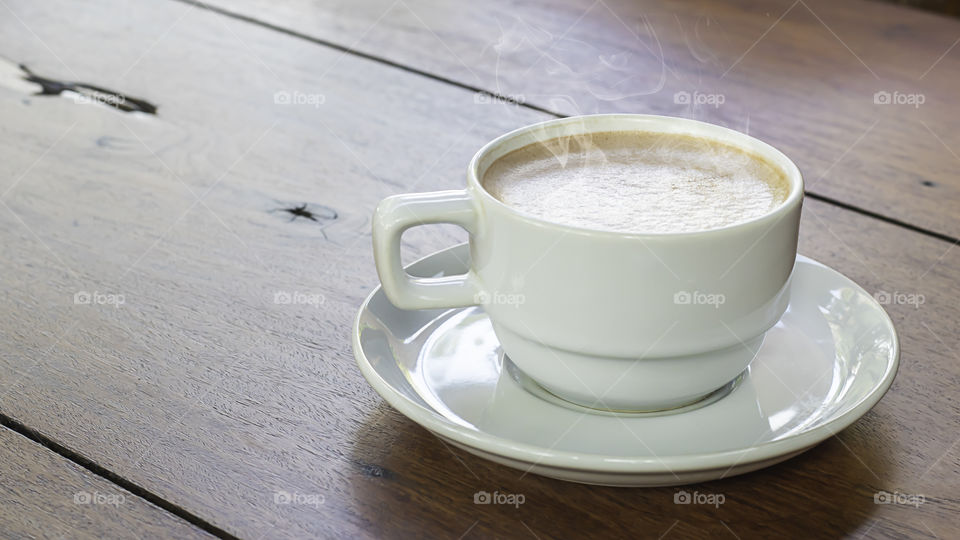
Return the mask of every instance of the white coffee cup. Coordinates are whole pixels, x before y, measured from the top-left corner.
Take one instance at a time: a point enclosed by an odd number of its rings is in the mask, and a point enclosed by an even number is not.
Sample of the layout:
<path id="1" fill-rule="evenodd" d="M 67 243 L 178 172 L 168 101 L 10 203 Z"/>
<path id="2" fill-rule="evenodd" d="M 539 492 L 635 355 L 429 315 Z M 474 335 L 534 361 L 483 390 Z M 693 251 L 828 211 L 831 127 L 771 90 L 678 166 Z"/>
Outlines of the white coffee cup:
<path id="1" fill-rule="evenodd" d="M 467 189 L 392 196 L 380 202 L 373 219 L 374 256 L 383 288 L 391 302 L 401 309 L 449 308 L 483 304 L 505 353 L 525 373 L 555 395 L 583 406 L 617 410 L 664 410 L 697 401 L 736 378 L 754 358 L 767 330 L 779 320 L 788 303 L 790 280 L 795 261 L 804 184 L 798 168 L 780 151 L 750 136 L 723 127 L 687 119 L 649 115 L 617 114 L 571 117 L 524 127 L 492 140 L 474 156 L 467 170 Z M 759 156 L 782 170 L 790 185 L 787 200 L 766 215 L 720 228 L 697 232 L 648 234 L 601 231 L 548 222 L 506 205 L 486 192 L 480 182 L 484 171 L 500 156 L 531 143 L 557 137 L 611 131 L 635 131 L 686 134 L 729 144 Z M 409 227 L 432 223 L 453 223 L 470 232 L 471 267 L 465 275 L 430 279 L 409 277 L 401 265 L 400 236 Z"/>

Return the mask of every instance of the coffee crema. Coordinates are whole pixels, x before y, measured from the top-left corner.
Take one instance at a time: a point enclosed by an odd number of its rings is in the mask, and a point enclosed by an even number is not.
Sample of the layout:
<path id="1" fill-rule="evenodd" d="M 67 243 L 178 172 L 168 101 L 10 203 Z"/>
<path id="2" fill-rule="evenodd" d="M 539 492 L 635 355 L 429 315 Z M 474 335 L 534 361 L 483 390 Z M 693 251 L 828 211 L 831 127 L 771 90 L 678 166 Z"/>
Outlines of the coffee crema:
<path id="1" fill-rule="evenodd" d="M 719 228 L 765 215 L 784 202 L 790 190 L 789 181 L 781 170 L 763 158 L 728 144 L 692 135 L 633 131 L 616 131 L 555 138 L 528 145 L 500 157 L 485 171 L 481 183 L 490 194 L 507 205 L 551 222 L 593 229 L 632 233 L 659 233 L 699 231 Z"/>

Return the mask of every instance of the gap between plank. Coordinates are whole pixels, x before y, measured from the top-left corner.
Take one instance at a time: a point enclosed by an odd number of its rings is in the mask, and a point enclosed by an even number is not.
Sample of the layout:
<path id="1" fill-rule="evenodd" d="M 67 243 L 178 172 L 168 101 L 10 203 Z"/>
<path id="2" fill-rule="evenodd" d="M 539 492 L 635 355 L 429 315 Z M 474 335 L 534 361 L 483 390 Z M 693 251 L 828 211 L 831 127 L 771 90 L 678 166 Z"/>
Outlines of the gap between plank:
<path id="1" fill-rule="evenodd" d="M 529 109 L 561 118 L 566 116 L 542 107 L 520 102 L 513 98 L 495 93 L 484 89 L 416 68 L 395 62 L 388 59 L 367 53 L 326 40 L 308 35 L 297 31 L 270 23 L 239 13 L 231 11 L 196 0 L 172 0 L 179 2 L 245 22 L 313 43 L 398 69 L 476 93 L 480 93 L 494 97 L 499 101 L 503 101 Z"/>
<path id="2" fill-rule="evenodd" d="M 949 235 L 925 228 L 890 217 L 830 197 L 806 191 L 804 193 L 806 197 L 826 203 L 872 218 L 897 226 L 956 245 L 960 242 L 960 238 Z"/>
<path id="3" fill-rule="evenodd" d="M 172 0 L 245 22 L 349 54 L 466 90 L 487 95 L 502 101 L 559 118 L 564 118 L 568 116 L 539 106 L 517 100 L 513 98 L 429 72 L 319 38 L 216 6 L 210 5 L 198 0 Z M 829 204 L 928 236 L 953 244 L 960 243 L 959 238 L 922 227 L 829 197 L 810 192 L 804 192 L 807 197 Z"/>
<path id="4" fill-rule="evenodd" d="M 125 478 L 99 465 L 88 458 L 62 445 L 3 413 L 0 413 L 0 424 L 26 438 L 48 449 L 92 473 L 126 490 L 132 494 L 186 521 L 210 534 L 220 538 L 232 540 L 239 540 L 239 538 L 177 505 L 153 493 Z"/>

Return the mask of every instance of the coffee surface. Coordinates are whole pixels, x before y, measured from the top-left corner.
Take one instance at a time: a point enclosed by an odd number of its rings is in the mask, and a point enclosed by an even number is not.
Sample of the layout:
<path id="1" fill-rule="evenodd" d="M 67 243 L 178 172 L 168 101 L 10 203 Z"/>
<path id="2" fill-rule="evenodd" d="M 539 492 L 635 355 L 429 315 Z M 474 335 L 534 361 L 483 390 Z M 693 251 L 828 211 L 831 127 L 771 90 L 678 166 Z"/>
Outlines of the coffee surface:
<path id="1" fill-rule="evenodd" d="M 481 182 L 489 193 L 509 206 L 555 223 L 612 231 L 642 233 L 686 232 L 713 229 L 752 219 L 768 213 L 785 201 L 789 191 L 789 182 L 780 170 L 762 158 L 730 145 L 689 135 L 626 131 L 597 133 L 551 139 L 526 146 L 500 157 L 485 172 Z"/>

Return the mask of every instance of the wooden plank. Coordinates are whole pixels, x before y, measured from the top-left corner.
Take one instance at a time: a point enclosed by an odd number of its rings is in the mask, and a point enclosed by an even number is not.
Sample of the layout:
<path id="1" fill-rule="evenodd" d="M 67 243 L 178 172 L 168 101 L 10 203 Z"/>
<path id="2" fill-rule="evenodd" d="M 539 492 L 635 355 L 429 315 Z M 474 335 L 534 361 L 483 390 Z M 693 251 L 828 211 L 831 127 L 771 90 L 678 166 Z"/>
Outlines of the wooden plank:
<path id="1" fill-rule="evenodd" d="M 592 0 L 456 3 L 433 0 L 373 0 L 365 2 L 295 0 L 279 4 L 265 0 L 210 0 L 217 8 L 270 24 L 564 114 L 607 112 L 642 112 L 692 117 L 749 132 L 785 150 L 806 174 L 809 191 L 947 235 L 960 236 L 960 178 L 954 172 L 960 162 L 960 121 L 953 107 L 960 82 L 960 21 L 905 8 L 865 1 L 832 2 L 828 0 L 757 2 L 742 0 L 731 2 Z M 883 91 L 905 104 L 875 104 L 874 94 Z M 681 92 L 694 104 L 682 103 Z M 905 103 L 923 100 L 919 107 Z"/>
<path id="2" fill-rule="evenodd" d="M 574 485 L 519 473 L 452 450 L 384 404 L 356 370 L 348 338 L 355 309 L 377 282 L 369 245 L 369 215 L 377 201 L 390 193 L 457 187 L 471 153 L 492 136 L 547 116 L 506 104 L 474 105 L 474 93 L 180 4 L 96 0 L 78 10 L 66 3 L 7 2 L 17 17 L 0 19 L 0 52 L 47 76 L 68 77 L 121 90 L 159 105 L 158 117 L 136 116 L 59 97 L 25 97 L 21 90 L 0 86 L 2 187 L 0 229 L 3 244 L 0 361 L 0 410 L 150 491 L 241 537 L 369 537 L 522 536 L 531 531 L 540 538 L 622 534 L 681 534 L 791 535 L 821 524 L 825 534 L 948 534 L 955 512 L 957 405 L 950 396 L 958 381 L 956 307 L 960 253 L 941 241 L 814 201 L 805 210 L 802 251 L 848 274 L 869 289 L 925 294 L 926 304 L 889 306 L 904 340 L 903 368 L 889 396 L 857 425 L 808 454 L 772 469 L 695 488 L 727 495 L 721 508 L 675 506 L 671 489 L 627 490 Z M 407 257 L 428 253 L 463 238 L 442 229 L 417 231 L 407 239 Z M 873 504 L 877 489 L 925 494 L 928 502 L 918 509 Z M 519 508 L 472 504 L 476 490 L 524 493 L 527 503 Z M 322 106 L 274 104 L 278 90 L 325 96 Z M 305 202 L 320 215 L 320 224 L 276 210 Z M 275 304 L 276 293 L 300 292 L 317 303 Z M 296 494 L 303 504 L 277 504 L 281 492 Z M 76 293 L 90 293 L 91 302 L 75 304 Z"/>
<path id="3" fill-rule="evenodd" d="M 7 428 L 0 426 L 0 515 L 0 537 L 7 538 L 172 538 L 213 538 L 205 532 L 82 468 L 74 463 Z"/>

